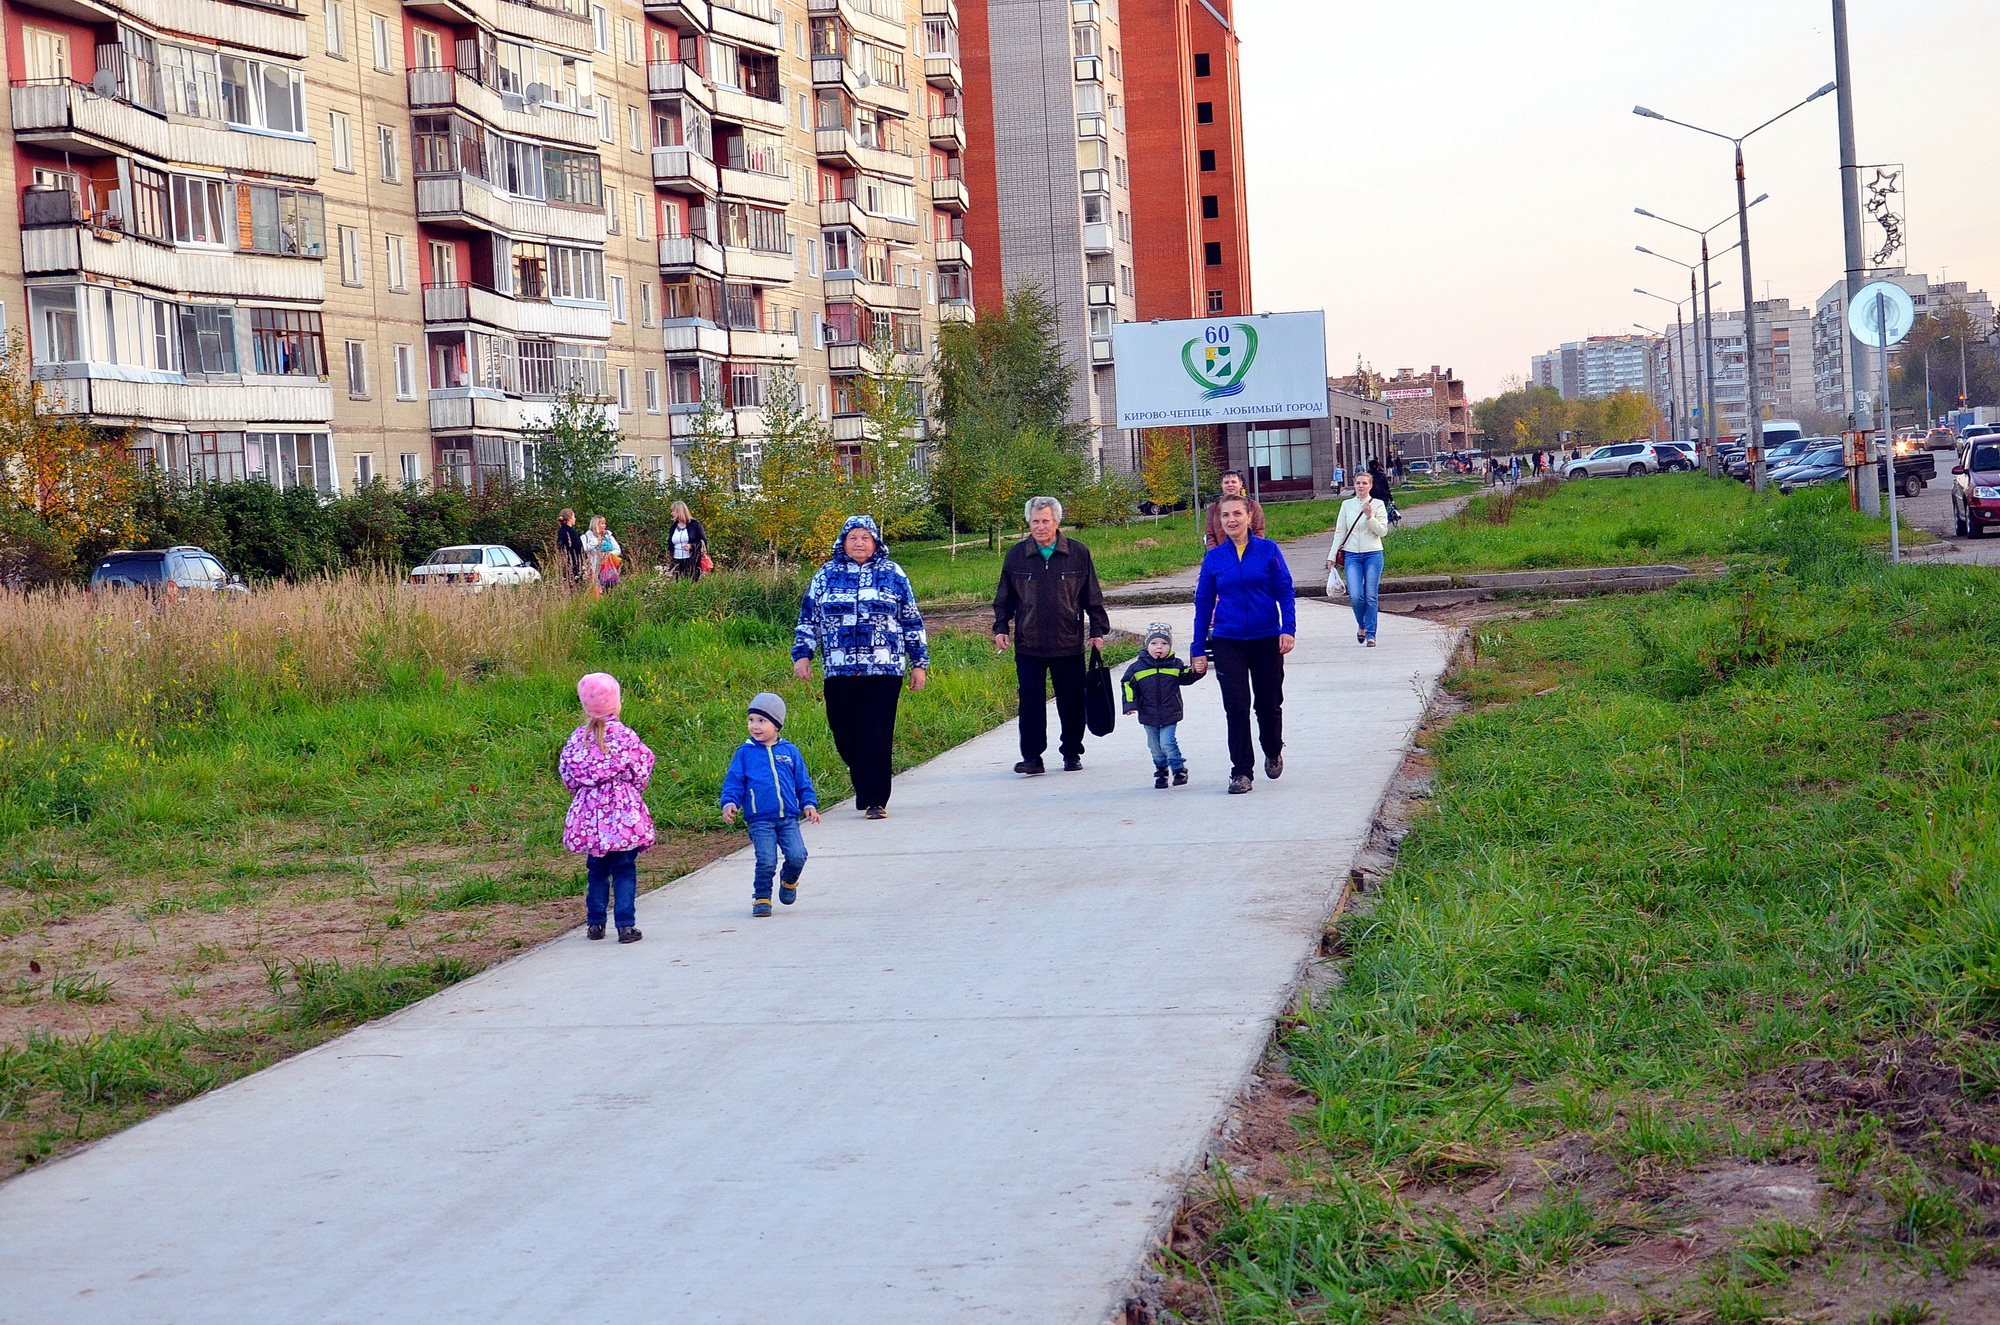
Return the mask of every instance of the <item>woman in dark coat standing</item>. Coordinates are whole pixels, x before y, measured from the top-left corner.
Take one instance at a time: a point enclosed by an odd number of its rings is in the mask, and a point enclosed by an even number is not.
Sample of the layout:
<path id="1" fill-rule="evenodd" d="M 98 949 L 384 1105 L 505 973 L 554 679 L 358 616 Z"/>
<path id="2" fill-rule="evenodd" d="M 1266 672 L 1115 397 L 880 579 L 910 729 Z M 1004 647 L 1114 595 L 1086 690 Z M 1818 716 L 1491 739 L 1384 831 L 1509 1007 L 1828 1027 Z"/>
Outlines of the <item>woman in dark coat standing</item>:
<path id="1" fill-rule="evenodd" d="M 576 516 L 573 509 L 565 508 L 560 512 L 557 539 L 558 551 L 566 580 L 574 587 L 583 581 L 586 569 L 586 556 L 581 534 L 576 527 Z"/>

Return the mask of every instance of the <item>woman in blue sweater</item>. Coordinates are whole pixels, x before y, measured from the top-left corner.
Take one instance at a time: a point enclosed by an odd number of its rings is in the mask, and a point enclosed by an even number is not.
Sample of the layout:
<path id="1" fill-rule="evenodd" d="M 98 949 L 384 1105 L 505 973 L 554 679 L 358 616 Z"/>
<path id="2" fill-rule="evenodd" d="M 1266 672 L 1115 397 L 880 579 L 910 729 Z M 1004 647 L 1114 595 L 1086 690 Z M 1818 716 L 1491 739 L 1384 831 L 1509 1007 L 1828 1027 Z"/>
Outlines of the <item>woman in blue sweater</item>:
<path id="1" fill-rule="evenodd" d="M 1193 669 L 1204 675 L 1213 656 L 1227 716 L 1231 764 L 1230 794 L 1248 793 L 1253 787 L 1254 754 L 1249 716 L 1254 709 L 1267 778 L 1276 779 L 1283 773 L 1282 707 L 1283 659 L 1294 648 L 1296 628 L 1293 580 L 1278 544 L 1251 533 L 1248 499 L 1227 496 L 1219 504 L 1224 541 L 1206 553 L 1199 572 L 1191 652 Z"/>

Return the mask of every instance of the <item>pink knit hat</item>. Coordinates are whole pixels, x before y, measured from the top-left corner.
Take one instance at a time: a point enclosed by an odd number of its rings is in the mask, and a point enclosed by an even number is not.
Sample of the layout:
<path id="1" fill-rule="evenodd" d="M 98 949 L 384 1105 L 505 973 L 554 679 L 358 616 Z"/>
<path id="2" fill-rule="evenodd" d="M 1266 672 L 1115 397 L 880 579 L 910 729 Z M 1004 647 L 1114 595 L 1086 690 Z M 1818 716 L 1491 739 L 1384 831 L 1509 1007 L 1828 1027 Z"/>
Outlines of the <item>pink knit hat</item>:
<path id="1" fill-rule="evenodd" d="M 605 672 L 595 672 L 584 676 L 578 683 L 578 692 L 586 717 L 593 719 L 612 719 L 619 715 L 621 704 L 620 685 L 616 678 Z"/>

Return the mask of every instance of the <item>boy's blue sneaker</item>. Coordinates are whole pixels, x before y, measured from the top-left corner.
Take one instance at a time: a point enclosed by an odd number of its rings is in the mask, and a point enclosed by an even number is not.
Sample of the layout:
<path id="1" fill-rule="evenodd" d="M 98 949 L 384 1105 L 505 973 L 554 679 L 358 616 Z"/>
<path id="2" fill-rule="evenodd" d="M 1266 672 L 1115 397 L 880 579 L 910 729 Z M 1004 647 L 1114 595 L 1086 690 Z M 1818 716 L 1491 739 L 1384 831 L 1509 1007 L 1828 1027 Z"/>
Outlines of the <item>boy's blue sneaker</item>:
<path id="1" fill-rule="evenodd" d="M 792 905 L 797 899 L 797 881 L 785 882 L 781 880 L 778 892 L 778 900 L 785 905 Z"/>
<path id="2" fill-rule="evenodd" d="M 756 899 L 753 904 L 753 916 L 758 918 L 769 917 L 773 914 L 772 903 L 767 899 Z"/>

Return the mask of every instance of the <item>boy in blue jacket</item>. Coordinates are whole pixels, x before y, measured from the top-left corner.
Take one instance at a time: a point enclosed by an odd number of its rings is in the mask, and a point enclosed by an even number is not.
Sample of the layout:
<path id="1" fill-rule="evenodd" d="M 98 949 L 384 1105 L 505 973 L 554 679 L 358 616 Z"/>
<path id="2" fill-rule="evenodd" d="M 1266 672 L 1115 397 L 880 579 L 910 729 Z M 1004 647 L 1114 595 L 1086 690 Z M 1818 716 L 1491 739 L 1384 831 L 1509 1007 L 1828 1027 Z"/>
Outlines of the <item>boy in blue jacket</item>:
<path id="1" fill-rule="evenodd" d="M 727 824 L 742 810 L 755 854 L 753 917 L 772 916 L 771 893 L 781 848 L 785 863 L 779 879 L 779 902 L 793 904 L 807 855 L 799 825 L 799 819 L 819 823 L 816 791 L 799 748 L 779 735 L 787 713 L 783 698 L 769 692 L 756 695 L 749 704 L 747 723 L 750 739 L 737 748 L 723 782 L 719 800 Z"/>

